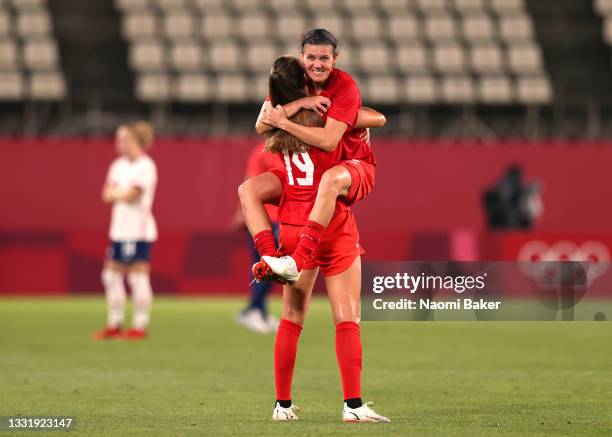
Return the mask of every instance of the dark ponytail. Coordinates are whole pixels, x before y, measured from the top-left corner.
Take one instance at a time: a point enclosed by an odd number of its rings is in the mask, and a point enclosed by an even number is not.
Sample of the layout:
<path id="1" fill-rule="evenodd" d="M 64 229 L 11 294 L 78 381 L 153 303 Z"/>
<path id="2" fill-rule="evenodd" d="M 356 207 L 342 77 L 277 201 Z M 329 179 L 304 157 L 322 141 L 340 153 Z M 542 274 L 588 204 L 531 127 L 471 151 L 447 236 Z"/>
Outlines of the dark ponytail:
<path id="1" fill-rule="evenodd" d="M 271 102 L 273 106 L 284 105 L 303 97 L 307 97 L 307 93 L 305 92 L 306 82 L 303 69 L 298 60 L 290 56 L 282 56 L 274 62 L 271 73 L 269 77 L 269 94 Z"/>

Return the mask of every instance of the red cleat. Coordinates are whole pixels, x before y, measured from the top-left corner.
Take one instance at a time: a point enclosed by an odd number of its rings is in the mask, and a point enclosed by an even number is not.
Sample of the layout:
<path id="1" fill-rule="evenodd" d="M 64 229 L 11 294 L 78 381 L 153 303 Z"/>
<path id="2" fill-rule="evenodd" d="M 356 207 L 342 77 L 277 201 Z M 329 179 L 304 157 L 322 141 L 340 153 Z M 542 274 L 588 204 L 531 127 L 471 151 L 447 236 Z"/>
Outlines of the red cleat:
<path id="1" fill-rule="evenodd" d="M 121 338 L 128 340 L 138 340 L 143 339 L 147 337 L 147 333 L 146 330 L 137 329 L 135 328 L 131 328 L 123 334 Z"/>
<path id="2" fill-rule="evenodd" d="M 111 328 L 106 326 L 103 330 L 98 331 L 93 334 L 93 340 L 107 340 L 121 337 L 123 332 L 121 327 Z"/>

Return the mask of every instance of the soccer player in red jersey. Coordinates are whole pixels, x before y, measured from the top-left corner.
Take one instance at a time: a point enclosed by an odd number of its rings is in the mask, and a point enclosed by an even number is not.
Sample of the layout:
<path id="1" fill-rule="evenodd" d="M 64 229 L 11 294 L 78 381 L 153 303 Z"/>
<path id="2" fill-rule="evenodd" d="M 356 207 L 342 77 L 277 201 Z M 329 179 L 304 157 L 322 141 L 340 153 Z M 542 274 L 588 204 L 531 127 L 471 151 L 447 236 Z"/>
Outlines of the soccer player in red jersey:
<path id="1" fill-rule="evenodd" d="M 283 130 L 307 144 L 331 152 L 341 145 L 342 151 L 341 162 L 327 171 L 322 177 L 315 204 L 311 211 L 296 249 L 291 255 L 272 260 L 265 259 L 275 273 L 285 280 L 292 281 L 297 279 L 307 260 L 316 249 L 322 235 L 329 224 L 338 198 L 349 205 L 367 196 L 374 186 L 376 162 L 368 138 L 363 129 L 355 125 L 361 102 L 358 86 L 350 75 L 334 67 L 338 53 L 336 37 L 325 29 L 314 29 L 305 34 L 302 43 L 302 62 L 309 79 L 309 95 L 318 96 L 319 100 L 301 100 L 291 105 L 275 106 L 264 104 L 256 128 L 260 134 L 273 127 Z M 304 126 L 287 118 L 300 109 L 309 109 L 313 107 L 324 114 L 324 126 L 319 127 Z"/>
<path id="2" fill-rule="evenodd" d="M 297 282 L 283 286 L 283 312 L 276 338 L 274 358 L 277 400 L 273 414 L 273 420 L 297 420 L 291 400 L 291 384 L 296 355 L 298 341 L 317 274 L 319 269 L 323 271 L 336 327 L 336 352 L 341 373 L 344 396 L 343 420 L 348 421 L 367 421 L 372 422 L 389 421 L 383 416 L 379 415 L 361 401 L 361 362 L 362 350 L 359 325 L 360 317 L 359 299 L 361 284 L 360 256 L 363 252 L 359 244 L 359 236 L 353 214 L 346 204 L 337 202 L 329 225 L 313 255 L 305 262 L 303 273 Z M 267 150 L 282 152 L 286 170 L 274 169 L 266 176 L 274 178 L 282 185 L 282 195 L 279 207 L 279 220 L 281 224 L 279 252 L 291 253 L 300 241 L 300 235 L 317 196 L 318 185 L 325 172 L 337 164 L 342 157 L 342 148 L 336 148 L 329 152 L 309 146 L 282 130 L 273 130 L 267 134 Z M 305 82 L 302 68 L 296 58 L 282 57 L 275 62 L 270 78 L 270 97 L 273 104 L 286 104 L 306 95 Z M 297 123 L 313 127 L 324 125 L 323 119 L 312 111 L 302 111 L 295 112 L 292 119 Z M 244 210 L 246 223 L 253 222 L 248 210 Z M 375 119 L 377 114 L 368 114 Z"/>

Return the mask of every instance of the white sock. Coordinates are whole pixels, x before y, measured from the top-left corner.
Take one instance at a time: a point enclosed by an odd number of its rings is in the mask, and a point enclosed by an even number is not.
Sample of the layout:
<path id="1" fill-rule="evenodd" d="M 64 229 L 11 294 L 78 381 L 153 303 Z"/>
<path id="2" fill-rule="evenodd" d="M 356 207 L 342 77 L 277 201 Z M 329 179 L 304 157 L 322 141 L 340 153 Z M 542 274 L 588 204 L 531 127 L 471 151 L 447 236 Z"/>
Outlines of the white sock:
<path id="1" fill-rule="evenodd" d="M 137 329 L 144 330 L 147 328 L 150 317 L 150 309 L 152 304 L 153 296 L 152 290 L 150 282 L 150 277 L 148 272 L 130 272 L 128 275 L 128 282 L 131 288 L 134 306 L 133 319 L 133 327 Z"/>
<path id="2" fill-rule="evenodd" d="M 104 286 L 107 304 L 107 309 L 108 313 L 107 318 L 107 326 L 110 328 L 115 328 L 119 327 L 123 324 L 126 296 L 126 291 L 124 285 L 122 273 L 111 269 L 103 269 L 101 276 L 101 279 Z"/>

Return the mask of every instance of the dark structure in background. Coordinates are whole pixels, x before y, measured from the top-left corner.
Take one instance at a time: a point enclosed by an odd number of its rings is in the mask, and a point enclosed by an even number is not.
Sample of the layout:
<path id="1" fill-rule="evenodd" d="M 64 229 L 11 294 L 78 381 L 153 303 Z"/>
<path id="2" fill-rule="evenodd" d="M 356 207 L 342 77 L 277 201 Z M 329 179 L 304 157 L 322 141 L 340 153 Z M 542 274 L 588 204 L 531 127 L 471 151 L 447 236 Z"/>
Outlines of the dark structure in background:
<path id="1" fill-rule="evenodd" d="M 535 182 L 528 184 L 524 182 L 521 167 L 513 163 L 496 184 L 485 192 L 483 196 L 483 204 L 487 218 L 487 223 L 490 228 L 496 230 L 519 229 L 530 229 L 542 211 L 539 183 Z"/>

